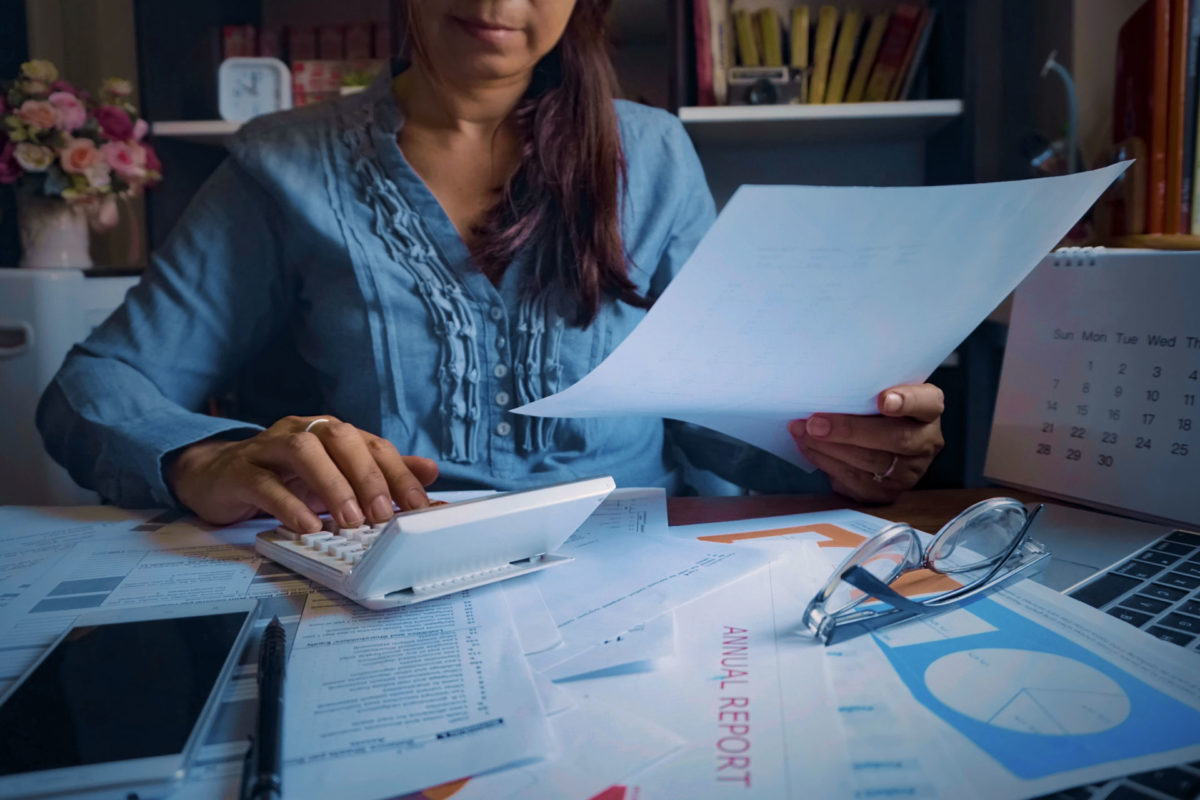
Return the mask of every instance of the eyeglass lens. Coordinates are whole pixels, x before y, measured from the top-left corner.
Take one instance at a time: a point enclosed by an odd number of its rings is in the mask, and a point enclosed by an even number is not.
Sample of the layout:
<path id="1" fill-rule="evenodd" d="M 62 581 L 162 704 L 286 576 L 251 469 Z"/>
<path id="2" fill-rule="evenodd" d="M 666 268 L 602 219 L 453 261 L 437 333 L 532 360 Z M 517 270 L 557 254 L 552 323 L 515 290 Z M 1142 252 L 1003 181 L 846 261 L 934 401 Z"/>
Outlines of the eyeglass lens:
<path id="1" fill-rule="evenodd" d="M 928 555 L 928 564 L 941 573 L 961 573 L 993 566 L 1010 548 L 1023 529 L 1027 515 L 1023 506 L 1016 501 L 1006 498 L 998 498 L 975 505 L 949 523 L 932 543 Z"/>
<path id="2" fill-rule="evenodd" d="M 852 607 L 867 598 L 863 592 L 840 578 L 853 566 L 861 567 L 885 584 L 890 583 L 904 568 L 912 563 L 915 539 L 906 525 L 892 526 L 854 555 L 836 573 L 836 585 L 823 606 L 827 614 L 836 614 Z"/>

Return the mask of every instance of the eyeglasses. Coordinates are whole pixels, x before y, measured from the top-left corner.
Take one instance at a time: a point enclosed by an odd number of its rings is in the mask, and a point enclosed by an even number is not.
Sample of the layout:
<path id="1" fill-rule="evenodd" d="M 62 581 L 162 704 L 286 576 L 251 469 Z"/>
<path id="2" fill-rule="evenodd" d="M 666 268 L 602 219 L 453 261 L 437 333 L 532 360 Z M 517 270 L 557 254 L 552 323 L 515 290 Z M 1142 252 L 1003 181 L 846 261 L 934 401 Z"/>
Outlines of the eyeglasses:
<path id="1" fill-rule="evenodd" d="M 828 645 L 918 617 L 929 617 L 964 606 L 1040 571 L 1050 554 L 1042 544 L 1028 537 L 1029 528 L 1043 506 L 1039 505 L 1029 512 L 1018 500 L 1003 497 L 981 501 L 962 512 L 943 527 L 925 549 L 915 529 L 904 523 L 893 523 L 855 549 L 836 570 L 806 608 L 802 622 L 814 638 Z M 894 588 L 903 575 L 922 569 L 947 577 L 929 582 L 943 585 L 951 579 L 952 587 L 915 601 L 904 597 Z M 863 609 L 856 608 L 870 597 L 882 602 Z"/>

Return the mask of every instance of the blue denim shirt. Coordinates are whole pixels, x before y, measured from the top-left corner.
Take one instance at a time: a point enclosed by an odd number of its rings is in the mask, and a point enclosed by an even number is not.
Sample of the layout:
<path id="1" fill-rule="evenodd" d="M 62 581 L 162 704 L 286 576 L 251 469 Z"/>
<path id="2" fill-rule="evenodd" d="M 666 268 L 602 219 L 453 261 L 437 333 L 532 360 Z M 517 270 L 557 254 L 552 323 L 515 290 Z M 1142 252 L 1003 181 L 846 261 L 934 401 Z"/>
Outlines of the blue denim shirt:
<path id="1" fill-rule="evenodd" d="M 200 191 L 141 281 L 112 316 L 71 352 L 38 406 L 38 424 L 50 453 L 81 483 L 119 505 L 176 505 L 162 475 L 166 457 L 186 445 L 214 436 L 245 438 L 286 414 L 330 414 L 389 439 L 403 453 L 432 457 L 441 469 L 436 488 L 516 488 L 608 473 L 620 484 L 677 488 L 681 463 L 715 470 L 741 484 L 767 490 L 801 488 L 802 474 L 766 454 L 703 430 L 656 419 L 540 419 L 511 414 L 511 409 L 571 385 L 597 365 L 647 312 L 609 299 L 590 327 L 572 327 L 541 299 L 522 291 L 530 260 L 518 256 L 496 287 L 472 264 L 467 247 L 431 192 L 405 160 L 395 138 L 404 121 L 385 74 L 365 92 L 339 101 L 261 118 L 247 124 L 231 143 L 229 157 Z M 657 295 L 682 265 L 714 219 L 714 205 L 694 150 L 679 121 L 666 112 L 618 100 L 617 113 L 629 177 L 621 208 L 621 227 L 631 278 L 641 292 Z M 250 400 L 235 419 L 208 416 L 203 409 L 240 374 L 239 395 Z"/>

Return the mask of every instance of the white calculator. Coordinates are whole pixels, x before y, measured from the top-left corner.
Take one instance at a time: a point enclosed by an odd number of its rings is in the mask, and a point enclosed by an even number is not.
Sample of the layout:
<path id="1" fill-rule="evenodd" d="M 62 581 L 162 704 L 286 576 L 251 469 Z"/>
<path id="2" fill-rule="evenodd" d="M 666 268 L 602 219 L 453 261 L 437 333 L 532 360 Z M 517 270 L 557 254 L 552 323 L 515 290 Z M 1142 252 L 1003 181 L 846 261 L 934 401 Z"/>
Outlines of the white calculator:
<path id="1" fill-rule="evenodd" d="M 338 530 L 329 523 L 324 531 L 304 535 L 283 527 L 258 534 L 255 551 L 373 610 L 404 606 L 566 563 L 572 558 L 552 553 L 577 529 L 616 487 L 611 475 L 522 490 L 400 513 L 385 524 Z"/>

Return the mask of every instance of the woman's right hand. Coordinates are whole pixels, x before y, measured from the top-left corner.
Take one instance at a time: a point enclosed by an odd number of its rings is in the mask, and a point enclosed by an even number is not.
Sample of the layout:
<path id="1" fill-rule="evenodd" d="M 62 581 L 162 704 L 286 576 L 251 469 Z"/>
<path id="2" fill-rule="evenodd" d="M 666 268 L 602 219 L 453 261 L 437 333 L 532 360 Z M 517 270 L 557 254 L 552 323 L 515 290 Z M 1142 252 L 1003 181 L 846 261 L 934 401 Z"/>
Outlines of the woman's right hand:
<path id="1" fill-rule="evenodd" d="M 251 438 L 241 441 L 206 440 L 184 448 L 168 466 L 166 479 L 179 501 L 201 518 L 213 524 L 232 524 L 264 513 L 279 519 L 285 526 L 300 532 L 316 532 L 322 528 L 317 514 L 328 510 L 341 528 L 388 521 L 393 515 L 393 502 L 403 510 L 426 507 L 429 503 L 423 487 L 433 482 L 439 472 L 435 462 L 424 457 L 404 456 L 387 440 L 330 417 L 286 417 Z M 310 427 L 315 419 L 328 420 Z"/>

